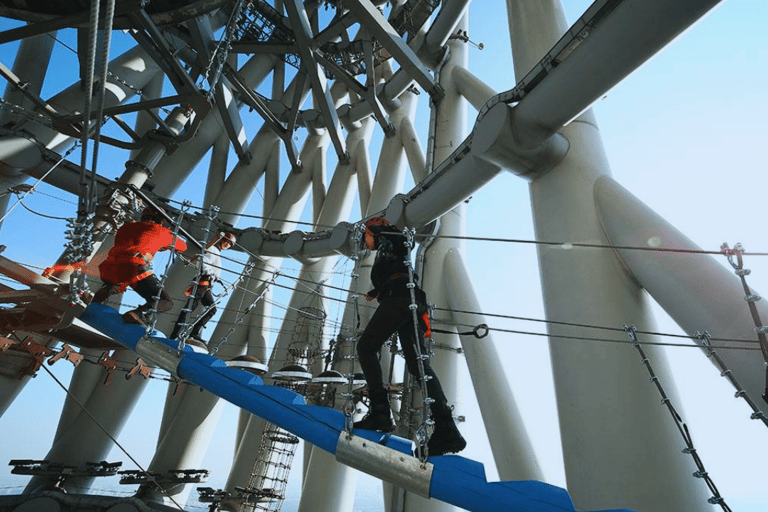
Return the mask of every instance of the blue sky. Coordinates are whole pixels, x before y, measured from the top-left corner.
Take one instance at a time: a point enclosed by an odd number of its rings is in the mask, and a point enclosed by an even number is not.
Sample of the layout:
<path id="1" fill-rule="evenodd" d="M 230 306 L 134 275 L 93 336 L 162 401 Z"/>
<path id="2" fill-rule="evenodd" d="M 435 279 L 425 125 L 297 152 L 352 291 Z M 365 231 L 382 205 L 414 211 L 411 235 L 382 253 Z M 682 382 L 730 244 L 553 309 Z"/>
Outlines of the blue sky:
<path id="1" fill-rule="evenodd" d="M 766 172 L 763 135 L 767 109 L 765 101 L 768 59 L 762 50 L 768 25 L 768 3 L 763 0 L 731 0 L 724 3 L 597 102 L 594 106 L 614 178 L 703 248 L 716 251 L 723 242 L 742 242 L 748 251 L 768 252 L 764 223 Z M 724 498 L 735 512 L 764 511 L 764 462 L 768 457 L 768 428 L 750 419 L 746 405 L 733 397 L 733 390 L 698 349 L 669 347 L 668 353 L 683 403 L 678 407 L 688 424 L 701 457 Z M 505 356 L 503 363 L 515 390 L 549 482 L 564 485 L 546 342 L 542 338 L 518 335 L 497 335 L 496 340 Z M 534 248 L 469 241 L 467 248 L 471 268 L 487 312 L 543 319 Z M 507 173 L 474 196 L 468 207 L 468 235 L 533 239 L 527 184 Z M 50 421 L 28 422 L 30 415 L 59 410 L 64 394 L 42 371 L 0 421 L 0 431 L 24 433 L 24 443 L 1 443 L 0 464 L 12 458 L 43 458 L 48 449 L 58 412 L 46 413 Z M 471 70 L 499 92 L 513 86 L 504 0 L 483 0 L 483 12 L 500 14 L 480 17 L 476 9 L 471 19 L 470 38 L 486 48 L 470 52 Z M 19 207 L 0 233 L 8 257 L 41 266 L 49 265 L 61 251 L 63 222 L 40 220 Z M 148 461 L 151 448 L 143 438 L 159 418 L 155 413 L 162 405 L 165 386 L 157 382 L 146 394 L 121 440 Z M 233 407 L 227 407 L 228 418 L 220 424 L 219 438 L 210 450 L 206 466 L 215 470 L 213 486 L 222 485 L 231 442 Z M 41 188 L 58 198 L 36 194 L 26 203 L 32 208 L 49 214 L 69 216 L 74 208 L 59 192 Z M 479 415 L 470 413 L 463 429 L 470 441 L 468 452 L 489 464 L 490 457 L 478 427 Z M 768 290 L 768 263 L 765 257 L 753 257 L 745 262 L 752 271 L 748 283 L 757 290 Z M 564 1 L 569 22 L 582 13 L 591 2 L 579 0 Z M 29 225 L 39 226 L 47 234 L 45 244 L 29 239 Z M 659 310 L 659 327 L 662 332 L 680 332 Z M 538 331 L 529 324 L 500 323 L 490 327 Z M 69 369 L 60 362 L 51 369 L 67 383 Z M 13 61 L 0 46 L 0 59 L 8 66 Z M 127 460 L 114 451 L 109 460 Z M 6 481 L 19 484 L 20 476 Z"/>

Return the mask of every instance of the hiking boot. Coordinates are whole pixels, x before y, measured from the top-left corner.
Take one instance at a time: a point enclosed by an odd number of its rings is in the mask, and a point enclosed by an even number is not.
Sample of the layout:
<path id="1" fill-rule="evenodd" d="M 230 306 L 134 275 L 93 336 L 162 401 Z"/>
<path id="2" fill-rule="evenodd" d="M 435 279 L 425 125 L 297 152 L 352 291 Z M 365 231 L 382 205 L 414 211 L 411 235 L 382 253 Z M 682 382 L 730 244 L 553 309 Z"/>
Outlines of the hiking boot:
<path id="1" fill-rule="evenodd" d="M 188 345 L 202 349 L 206 352 L 208 351 L 208 347 L 206 343 L 202 340 L 196 337 L 191 337 L 191 336 L 184 342 Z"/>
<path id="2" fill-rule="evenodd" d="M 130 324 L 146 325 L 145 321 L 143 317 L 138 310 L 131 310 L 121 315 L 121 317 L 125 323 Z"/>
<path id="3" fill-rule="evenodd" d="M 461 434 L 455 425 L 452 420 L 450 423 L 445 423 L 437 425 L 436 430 L 429 439 L 427 446 L 429 456 L 436 456 L 443 455 L 447 453 L 457 453 L 463 450 L 466 446 L 466 441 Z"/>
<path id="4" fill-rule="evenodd" d="M 389 404 L 384 404 L 382 405 L 372 405 L 368 412 L 364 417 L 364 418 L 354 423 L 353 428 L 358 429 L 371 430 L 381 432 L 391 432 L 396 428 L 391 418 Z"/>

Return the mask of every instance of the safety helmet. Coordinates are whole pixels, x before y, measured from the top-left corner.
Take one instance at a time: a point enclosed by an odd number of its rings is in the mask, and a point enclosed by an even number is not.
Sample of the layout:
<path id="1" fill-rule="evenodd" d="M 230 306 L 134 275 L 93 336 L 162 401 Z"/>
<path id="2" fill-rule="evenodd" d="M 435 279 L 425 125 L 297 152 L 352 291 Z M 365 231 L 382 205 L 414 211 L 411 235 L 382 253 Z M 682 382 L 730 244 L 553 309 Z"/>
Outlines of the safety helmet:
<path id="1" fill-rule="evenodd" d="M 376 239 L 374 231 L 378 231 L 377 227 L 389 226 L 390 222 L 383 216 L 377 216 L 367 220 L 365 224 L 365 229 L 363 235 L 363 240 L 365 247 L 372 251 L 376 249 Z"/>
<path id="2" fill-rule="evenodd" d="M 390 224 L 389 220 L 382 216 L 378 216 L 368 219 L 365 224 L 367 230 L 368 229 L 373 226 L 389 226 Z"/>
<path id="3" fill-rule="evenodd" d="M 233 247 L 236 242 L 237 238 L 233 233 L 225 232 L 220 232 L 218 240 L 216 245 L 220 247 L 222 243 L 227 242 Z"/>
<path id="4" fill-rule="evenodd" d="M 162 224 L 165 219 L 161 212 L 165 213 L 163 209 L 158 209 L 152 206 L 147 206 L 143 211 L 141 217 L 141 222 L 149 222 L 157 224 Z"/>

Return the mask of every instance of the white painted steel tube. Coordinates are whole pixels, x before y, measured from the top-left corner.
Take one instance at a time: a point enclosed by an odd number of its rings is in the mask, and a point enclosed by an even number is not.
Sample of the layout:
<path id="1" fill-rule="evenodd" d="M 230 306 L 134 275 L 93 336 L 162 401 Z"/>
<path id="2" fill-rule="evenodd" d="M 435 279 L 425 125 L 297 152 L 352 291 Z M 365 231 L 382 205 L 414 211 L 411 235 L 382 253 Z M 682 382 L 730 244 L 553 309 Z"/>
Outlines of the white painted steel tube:
<path id="1" fill-rule="evenodd" d="M 568 489 L 578 509 L 628 508 L 648 512 L 679 510 L 709 512 L 706 488 L 701 481 L 691 478 L 690 462 L 679 453 L 680 438 L 666 409 L 660 406 L 657 392 L 631 346 L 605 343 L 567 341 L 556 336 L 585 336 L 584 329 L 550 323 L 550 347 Z M 654 323 L 647 298 L 612 252 L 571 250 L 557 246 L 539 246 L 538 253 L 546 315 L 549 320 L 603 326 L 636 325 L 639 329 L 653 331 Z M 530 189 L 537 240 L 607 243 L 598 222 L 593 190 L 594 182 L 611 173 L 597 128 L 593 122 L 570 123 L 561 132 L 571 145 L 568 154 L 552 170 L 532 181 Z M 555 42 L 537 38 L 537 34 L 553 34 L 561 28 L 562 10 L 557 1 L 541 2 L 534 10 L 526 0 L 508 0 L 511 19 L 518 18 L 516 38 L 537 40 L 540 47 L 530 45 L 523 51 L 515 47 L 514 59 L 527 64 L 542 57 Z M 646 352 L 673 403 L 680 403 L 663 351 L 649 345 Z M 615 334 L 590 330 L 589 337 L 612 338 Z M 568 95 L 582 85 L 571 83 L 559 93 Z M 559 97 L 554 110 L 562 111 Z M 662 5 L 646 3 L 648 10 Z M 639 3 L 628 0 L 628 7 Z M 548 106 L 541 106 L 545 117 Z"/>
<path id="2" fill-rule="evenodd" d="M 13 73 L 25 83 L 25 90 L 39 96 L 41 91 L 48 68 L 57 32 L 52 32 L 23 39 L 20 43 L 13 64 Z M 6 102 L 23 107 L 28 110 L 34 110 L 35 106 L 23 93 L 10 83 L 7 82 L 3 98 Z M 6 110 L 0 110 L 0 126 L 16 119 L 14 114 Z"/>
<path id="3" fill-rule="evenodd" d="M 474 390 L 478 401 L 500 480 L 545 480 L 504 369 L 504 364 L 497 351 L 492 335 L 490 334 L 481 340 L 469 334 L 460 336 Z M 478 298 L 460 251 L 451 248 L 446 254 L 444 261 L 445 295 L 455 323 L 465 325 L 488 324 L 483 315 L 460 313 L 456 311 L 484 311 L 483 307 Z"/>
<path id="4" fill-rule="evenodd" d="M 745 299 L 745 292 L 739 278 L 709 255 L 618 249 L 618 254 L 637 280 L 690 337 L 707 330 L 713 338 L 744 339 L 756 342 L 755 325 Z M 618 246 L 652 248 L 657 247 L 687 251 L 702 251 L 698 246 L 611 178 L 603 177 L 595 183 L 595 196 L 601 221 L 611 244 Z M 760 351 L 734 350 L 717 350 L 719 355 L 758 408 L 768 415 L 768 404 L 761 398 L 766 386 L 766 368 Z M 768 322 L 768 307 L 763 300 L 754 303 L 764 324 Z M 716 341 L 716 345 L 744 347 L 743 343 Z"/>
<path id="5" fill-rule="evenodd" d="M 535 147 L 565 124 L 585 110 L 617 84 L 718 4 L 722 0 L 691 0 L 684 2 L 651 2 L 640 0 L 625 0 L 618 3 L 614 9 L 590 31 L 588 36 L 531 91 L 516 107 L 515 130 L 522 147 Z M 529 53 L 523 68 L 530 65 L 531 58 L 539 60 L 549 48 Z M 521 9 L 532 2 L 507 0 Z M 532 30 L 525 30 L 523 36 L 514 40 L 536 37 Z"/>
<path id="6" fill-rule="evenodd" d="M 452 69 L 452 77 L 460 94 L 478 111 L 484 106 L 486 102 L 498 93 L 484 82 L 464 68 L 457 66 Z"/>
<path id="7" fill-rule="evenodd" d="M 425 41 L 429 48 L 442 48 L 448 41 L 449 36 L 453 33 L 464 16 L 470 3 L 470 0 L 452 0 L 443 3 L 427 33 Z"/>
<path id="8" fill-rule="evenodd" d="M 403 118 L 399 126 L 398 132 L 403 146 L 414 181 L 417 183 L 423 180 L 427 175 L 425 154 L 412 122 L 409 118 Z"/>
<path id="9" fill-rule="evenodd" d="M 440 74 L 440 84 L 445 91 L 445 96 L 437 106 L 435 126 L 435 161 L 443 161 L 466 138 L 468 118 L 466 102 L 457 90 L 451 78 L 453 66 L 468 67 L 468 52 L 465 44 L 457 40 L 450 40 L 450 58 L 444 65 Z M 436 304 L 447 304 L 445 281 L 445 255 L 452 250 L 462 250 L 465 242 L 452 236 L 460 238 L 466 234 L 466 205 L 462 202 L 453 208 L 453 203 L 445 214 L 441 216 L 438 235 L 447 235 L 447 238 L 438 238 L 427 247 L 421 279 L 422 287 L 426 293 L 428 302 Z M 462 368 L 465 363 L 463 356 L 456 350 L 461 345 L 457 334 L 439 334 L 439 345 L 448 349 L 436 349 L 430 363 L 442 386 L 449 407 L 453 407 L 453 417 L 465 416 L 465 395 L 466 385 Z M 410 492 L 406 494 L 404 512 L 446 512 L 458 510 L 455 506 L 434 500 L 426 500 L 414 493 Z M 434 321 L 450 321 L 450 313 L 435 310 Z M 468 25 L 467 16 L 463 16 L 457 28 L 465 30 Z M 472 446 L 472 438 L 467 438 L 469 450 Z M 439 203 L 439 199 L 433 195 L 431 200 Z M 457 427 L 462 431 L 462 424 L 457 422 Z M 416 407 L 422 404 L 414 403 Z"/>
<path id="10" fill-rule="evenodd" d="M 274 371 L 287 364 L 288 350 L 295 341 L 294 336 L 298 322 L 300 307 L 313 307 L 323 311 L 322 287 L 316 290 L 307 288 L 303 283 L 324 281 L 337 258 L 325 257 L 316 262 L 303 265 L 269 360 L 270 370 Z M 345 142 L 346 147 L 351 151 L 349 164 L 337 166 L 317 223 L 323 225 L 331 225 L 349 217 L 356 185 L 355 168 L 354 163 L 357 159 L 366 157 L 366 149 L 372 135 L 374 123 L 372 119 L 366 119 L 360 128 L 350 133 Z M 239 449 L 227 482 L 228 489 L 237 486 L 247 486 L 253 465 L 254 453 Z M 313 466 L 311 473 L 307 473 L 306 481 L 311 488 L 324 479 L 325 475 L 322 467 Z M 241 445 L 254 444 L 260 441 L 262 433 L 260 428 L 246 429 Z M 330 504 L 316 502 L 318 510 L 330 510 Z M 342 472 L 338 476 L 342 476 L 347 472 Z M 344 486 L 343 480 L 338 485 Z"/>
<path id="11" fill-rule="evenodd" d="M 221 412 L 220 400 L 209 393 L 186 393 L 182 396 L 173 396 L 173 389 L 169 387 L 160 433 L 160 440 L 153 460 L 149 468 L 167 468 L 168 464 L 190 464 L 192 468 L 201 461 Z M 253 271 L 249 280 L 233 291 L 211 337 L 212 343 L 218 343 L 236 321 L 243 307 L 255 299 L 261 292 L 265 281 L 269 280 L 273 265 L 279 265 L 279 260 L 267 259 Z M 306 192 L 310 183 L 309 173 L 298 173 L 292 171 L 275 206 L 275 219 L 282 219 L 269 224 L 269 229 L 284 229 L 291 219 L 300 215 L 307 198 Z M 245 324 L 237 327 L 234 333 L 229 334 L 228 342 L 221 346 L 217 355 L 225 359 L 241 355 L 249 343 L 258 344 L 253 340 L 264 340 L 263 327 L 260 320 L 251 325 L 247 317 Z M 309 136 L 302 151 L 302 159 L 306 153 L 313 154 L 329 140 L 323 136 Z M 242 449 L 237 451 L 249 452 L 251 459 L 244 459 L 244 469 L 231 470 L 243 472 L 249 471 L 252 465 L 252 445 L 237 439 L 237 443 Z M 185 500 L 193 487 L 187 486 L 177 490 L 177 500 Z M 258 449 L 262 422 L 244 430 L 252 431 L 254 427 L 258 428 L 255 445 Z M 230 207 L 226 195 L 222 193 L 223 202 L 220 206 L 228 211 Z M 152 498 L 162 502 L 164 497 L 158 494 Z M 266 145 L 261 148 L 266 152 L 270 151 L 270 146 Z M 249 347 L 247 351 L 259 350 L 259 347 Z M 240 468 L 239 463 L 236 458 L 235 465 Z M 254 421 L 260 421 L 247 414 Z"/>
<path id="12" fill-rule="evenodd" d="M 311 453 L 306 473 L 310 477 L 305 480 L 297 512 L 349 512 L 353 511 L 355 496 L 354 490 L 359 472 L 346 465 L 337 462 L 333 455 L 323 450 L 305 443 L 305 450 L 310 449 Z"/>

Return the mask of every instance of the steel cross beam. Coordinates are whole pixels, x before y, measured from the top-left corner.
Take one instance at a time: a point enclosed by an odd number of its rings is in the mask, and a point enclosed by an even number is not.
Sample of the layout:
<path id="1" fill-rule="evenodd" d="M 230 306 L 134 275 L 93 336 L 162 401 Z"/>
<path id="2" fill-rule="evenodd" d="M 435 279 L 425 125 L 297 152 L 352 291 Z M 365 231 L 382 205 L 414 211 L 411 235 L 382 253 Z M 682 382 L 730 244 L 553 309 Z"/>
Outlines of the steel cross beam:
<path id="1" fill-rule="evenodd" d="M 395 131 L 394 127 L 389 121 L 382 109 L 381 104 L 376 95 L 375 84 L 372 67 L 373 63 L 372 52 L 372 46 L 369 42 L 365 47 L 367 70 L 367 80 L 368 86 L 363 86 L 342 67 L 332 60 L 326 57 L 322 51 L 317 50 L 315 54 L 319 62 L 336 76 L 336 78 L 346 84 L 350 89 L 368 102 L 376 119 L 379 123 L 387 137 L 394 135 Z"/>
<path id="2" fill-rule="evenodd" d="M 218 110 L 228 137 L 237 155 L 241 161 L 248 161 L 246 146 L 247 140 L 242 120 L 231 90 L 230 86 L 222 80 L 218 79 L 218 71 L 215 77 L 210 74 L 211 69 L 216 65 L 212 60 L 218 57 L 210 52 L 210 44 L 215 41 L 214 33 L 208 17 L 199 17 L 187 23 L 190 33 L 192 42 L 197 53 L 197 65 L 206 71 L 206 78 L 213 89 L 213 93 L 215 105 Z"/>
<path id="3" fill-rule="evenodd" d="M 412 50 L 376 7 L 368 0 L 348 0 L 345 4 L 359 19 L 364 26 L 369 30 L 374 37 L 397 61 L 402 67 L 435 101 L 439 101 L 444 95 L 442 88 L 435 81 L 432 75 Z"/>
<path id="4" fill-rule="evenodd" d="M 302 67 L 310 80 L 314 98 L 319 107 L 337 153 L 340 163 L 349 163 L 349 158 L 340 129 L 339 120 L 330 93 L 330 88 L 326 87 L 321 78 L 314 52 L 315 44 L 308 16 L 301 0 L 290 0 L 285 2 L 284 6 L 292 23 L 296 40 L 302 60 Z"/>
<path id="5" fill-rule="evenodd" d="M 168 77 L 173 86 L 179 94 L 183 94 L 198 90 L 196 86 L 174 55 L 162 32 L 158 28 L 146 12 L 142 9 L 137 12 L 127 15 L 135 25 L 143 29 L 132 29 L 130 33 L 138 43 L 157 63 Z"/>
<path id="6" fill-rule="evenodd" d="M 300 168 L 299 153 L 296 147 L 292 136 L 295 126 L 295 115 L 293 115 L 294 122 L 293 125 L 286 128 L 272 111 L 262 97 L 257 94 L 246 84 L 244 79 L 229 64 L 225 64 L 222 70 L 222 72 L 232 85 L 240 94 L 240 100 L 258 113 L 266 123 L 278 136 L 283 142 L 285 146 L 289 161 L 294 169 Z M 301 94 L 296 96 L 300 98 Z"/>

